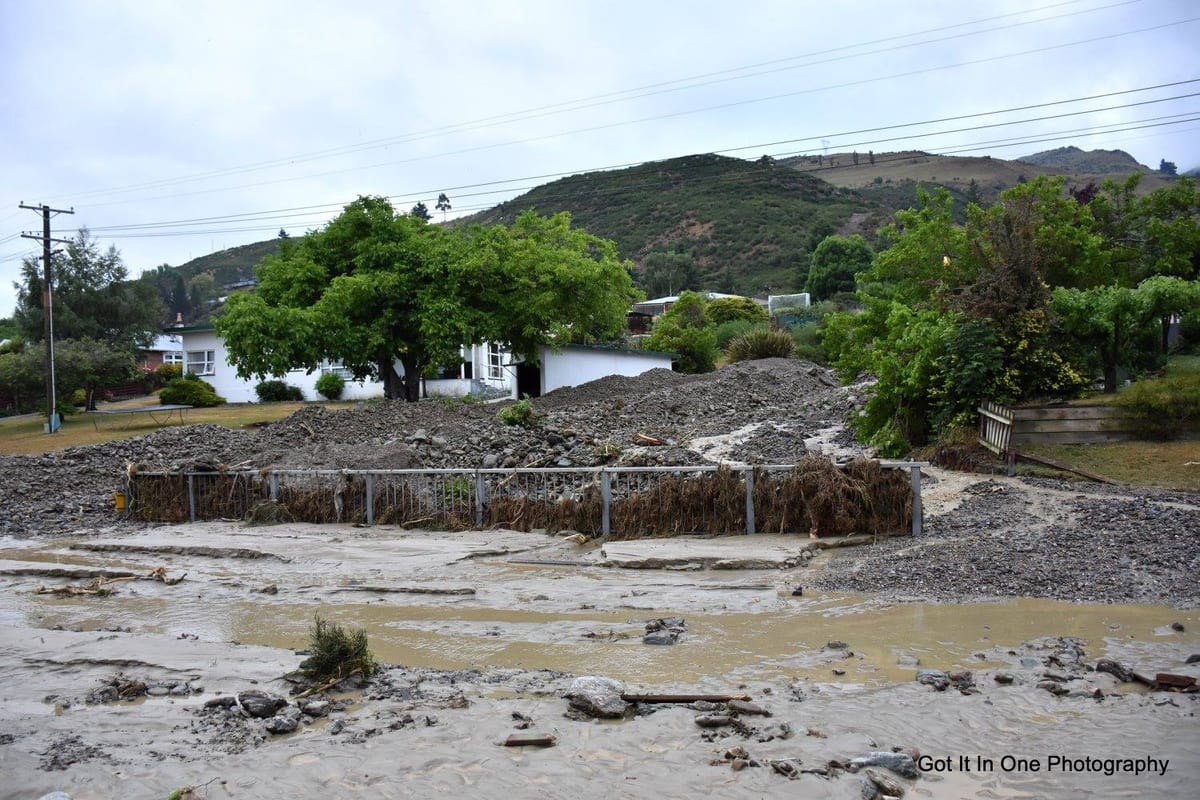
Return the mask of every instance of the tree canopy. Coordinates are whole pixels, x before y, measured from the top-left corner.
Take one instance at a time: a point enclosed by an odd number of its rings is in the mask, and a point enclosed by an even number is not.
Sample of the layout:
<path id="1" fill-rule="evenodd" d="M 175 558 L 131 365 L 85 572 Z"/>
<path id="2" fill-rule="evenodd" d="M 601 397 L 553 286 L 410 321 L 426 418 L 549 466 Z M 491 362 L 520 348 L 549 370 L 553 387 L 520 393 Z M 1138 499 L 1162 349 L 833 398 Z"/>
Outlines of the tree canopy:
<path id="1" fill-rule="evenodd" d="M 894 222 L 879 232 L 885 245 L 869 269 L 858 275 L 862 313 L 833 315 L 824 333 L 824 345 L 845 380 L 867 372 L 879 379 L 856 425 L 861 435 L 888 455 L 897 455 L 954 425 L 972 422 L 978 402 L 986 397 L 1003 402 L 1075 395 L 1102 373 L 1106 391 L 1115 390 L 1117 368 L 1152 368 L 1166 349 L 1167 325 L 1172 315 L 1190 313 L 1200 302 L 1197 267 L 1200 263 L 1200 207 L 1194 182 L 1185 178 L 1147 195 L 1137 195 L 1137 178 L 1083 192 L 1066 192 L 1063 179 L 1040 177 L 1008 189 L 990 208 L 968 204 L 965 224 L 955 222 L 949 192 L 919 193 L 920 207 L 897 213 Z"/>
<path id="2" fill-rule="evenodd" d="M 54 286 L 53 315 L 55 339 L 93 339 L 117 346 L 146 347 L 151 343 L 161 326 L 162 309 L 154 286 L 142 281 L 131 281 L 118 251 L 112 245 L 104 252 L 87 229 L 82 227 L 62 252 L 53 255 Z M 35 259 L 26 259 L 22 264 L 14 319 L 26 341 L 36 342 L 44 339 L 43 281 L 41 265 Z"/>
<path id="3" fill-rule="evenodd" d="M 855 291 L 855 275 L 870 268 L 875 252 L 861 235 L 846 236 L 834 235 L 824 238 L 812 253 L 805 288 L 817 301 L 827 299 L 838 293 Z"/>
<path id="4" fill-rule="evenodd" d="M 629 304 L 635 297 L 628 264 L 618 259 L 614 245 L 572 227 L 566 213 L 545 219 L 527 211 L 510 227 L 474 227 L 463 232 L 429 224 L 419 215 L 397 213 L 384 198 L 364 197 L 346 206 L 342 214 L 322 229 L 308 234 L 261 264 L 257 292 L 232 296 L 215 324 L 242 378 L 280 376 L 292 368 L 316 369 L 324 359 L 339 361 L 357 377 L 382 379 L 386 396 L 417 400 L 421 373 L 429 366 L 456 360 L 461 346 L 487 341 L 501 343 L 517 356 L 536 360 L 539 344 L 562 344 L 614 337 L 621 331 Z"/>

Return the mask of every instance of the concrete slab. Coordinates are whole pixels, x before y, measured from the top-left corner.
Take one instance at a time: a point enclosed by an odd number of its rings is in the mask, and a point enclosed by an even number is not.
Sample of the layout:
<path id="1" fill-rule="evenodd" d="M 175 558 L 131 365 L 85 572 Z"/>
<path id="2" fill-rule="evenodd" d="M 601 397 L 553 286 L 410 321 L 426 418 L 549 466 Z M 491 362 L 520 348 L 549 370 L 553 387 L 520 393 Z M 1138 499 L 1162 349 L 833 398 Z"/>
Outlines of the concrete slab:
<path id="1" fill-rule="evenodd" d="M 602 563 L 625 569 L 778 569 L 794 567 L 803 561 L 802 552 L 810 546 L 811 540 L 794 536 L 770 535 L 743 535 L 716 537 L 679 537 L 605 543 L 599 552 Z"/>

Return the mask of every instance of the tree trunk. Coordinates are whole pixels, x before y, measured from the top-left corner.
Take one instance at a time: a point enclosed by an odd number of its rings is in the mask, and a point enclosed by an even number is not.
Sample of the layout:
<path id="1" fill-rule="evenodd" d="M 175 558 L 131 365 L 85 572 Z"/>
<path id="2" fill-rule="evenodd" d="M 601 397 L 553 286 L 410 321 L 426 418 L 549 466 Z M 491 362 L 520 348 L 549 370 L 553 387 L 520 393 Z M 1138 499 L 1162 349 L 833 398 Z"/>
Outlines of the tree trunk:
<path id="1" fill-rule="evenodd" d="M 417 402 L 420 398 L 421 372 L 421 366 L 416 359 L 402 358 L 401 362 L 404 369 L 403 383 L 404 395 L 404 399 L 408 402 Z"/>
<path id="2" fill-rule="evenodd" d="M 389 356 L 378 360 L 378 369 L 384 388 L 384 395 L 386 399 L 397 399 L 402 396 L 401 391 L 400 379 L 394 368 L 394 361 Z"/>
<path id="3" fill-rule="evenodd" d="M 1113 364 L 1105 364 L 1103 372 L 1104 376 L 1104 393 L 1108 394 L 1116 392 L 1117 386 L 1117 367 L 1114 362 Z"/>
<path id="4" fill-rule="evenodd" d="M 1161 330 L 1161 353 L 1165 355 L 1169 350 L 1169 335 L 1171 320 L 1171 316 L 1165 316 L 1160 318 Z"/>

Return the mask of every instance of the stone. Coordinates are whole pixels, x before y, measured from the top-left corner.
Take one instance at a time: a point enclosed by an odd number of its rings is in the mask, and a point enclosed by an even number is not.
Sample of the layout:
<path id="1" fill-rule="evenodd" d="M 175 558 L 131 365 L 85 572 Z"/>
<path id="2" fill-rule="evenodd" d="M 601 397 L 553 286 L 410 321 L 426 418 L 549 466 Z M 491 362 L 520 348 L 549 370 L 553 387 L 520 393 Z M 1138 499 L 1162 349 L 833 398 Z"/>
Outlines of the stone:
<path id="1" fill-rule="evenodd" d="M 826 649 L 835 650 L 845 650 L 849 648 L 848 644 L 839 640 L 832 640 L 825 645 Z"/>
<path id="2" fill-rule="evenodd" d="M 248 690 L 238 694 L 237 701 L 248 716 L 256 718 L 270 718 L 280 709 L 288 704 L 285 699 L 260 690 Z"/>
<path id="3" fill-rule="evenodd" d="M 915 679 L 918 683 L 931 686 L 938 691 L 943 691 L 948 688 L 951 682 L 949 675 L 945 671 L 928 669 L 918 671 Z"/>
<path id="4" fill-rule="evenodd" d="M 1185 626 L 1180 622 L 1177 621 L 1170 624 L 1171 629 L 1176 632 L 1185 632 Z"/>
<path id="5" fill-rule="evenodd" d="M 306 714 L 313 717 L 322 717 L 327 716 L 331 708 L 331 703 L 327 700 L 311 700 L 307 701 L 302 701 L 301 709 Z"/>
<path id="6" fill-rule="evenodd" d="M 896 662 L 898 666 L 914 668 L 920 666 L 920 659 L 916 656 L 909 654 L 904 654 L 899 656 Z"/>
<path id="7" fill-rule="evenodd" d="M 1187 664 L 1191 664 L 1200 662 L 1200 654 L 1193 654 L 1189 655 L 1185 662 Z"/>
<path id="8" fill-rule="evenodd" d="M 642 642 L 648 645 L 673 645 L 677 643 L 679 638 L 679 633 L 671 630 L 657 630 L 644 635 Z"/>
<path id="9" fill-rule="evenodd" d="M 167 696 L 170 692 L 170 688 L 162 685 L 155 685 L 147 688 L 145 693 L 149 696 L 156 697 Z"/>
<path id="10" fill-rule="evenodd" d="M 745 715 L 771 716 L 771 712 L 764 707 L 749 701 L 735 699 L 728 702 L 727 707 L 732 712 Z"/>
<path id="11" fill-rule="evenodd" d="M 621 698 L 623 687 L 619 682 L 608 678 L 596 676 L 582 676 L 574 679 L 565 695 L 571 707 L 589 716 L 601 718 L 622 718 L 629 709 L 629 704 Z"/>
<path id="12" fill-rule="evenodd" d="M 237 697 L 232 696 L 219 696 L 209 700 L 204 703 L 204 708 L 231 708 L 237 705 Z"/>
<path id="13" fill-rule="evenodd" d="M 301 712 L 298 707 L 289 705 L 281 710 L 279 713 L 267 721 L 266 726 L 266 730 L 273 734 L 281 734 L 290 733 L 296 730 L 299 726 Z"/>
<path id="14" fill-rule="evenodd" d="M 1110 674 L 1122 682 L 1128 683 L 1134 681 L 1133 672 L 1130 668 L 1110 659 L 1102 658 L 1097 663 L 1094 671 Z"/>
<path id="15" fill-rule="evenodd" d="M 1002 685 L 1011 685 L 1014 681 L 1014 676 L 1010 673 L 1002 672 L 1000 673 L 996 673 L 993 678 L 996 683 Z"/>
<path id="16" fill-rule="evenodd" d="M 726 714 L 703 714 L 698 716 L 694 720 L 696 725 L 702 728 L 710 729 L 727 726 L 733 723 L 733 717 Z"/>
<path id="17" fill-rule="evenodd" d="M 920 777 L 921 773 L 912 757 L 906 753 L 878 752 L 871 752 L 865 755 L 852 759 L 849 763 L 852 772 L 869 767 L 882 767 L 903 777 L 911 779 L 916 779 Z"/>
<path id="18" fill-rule="evenodd" d="M 1031 669 L 1041 667 L 1042 663 L 1040 659 L 1031 657 L 1022 657 L 1019 662 L 1022 667 Z"/>

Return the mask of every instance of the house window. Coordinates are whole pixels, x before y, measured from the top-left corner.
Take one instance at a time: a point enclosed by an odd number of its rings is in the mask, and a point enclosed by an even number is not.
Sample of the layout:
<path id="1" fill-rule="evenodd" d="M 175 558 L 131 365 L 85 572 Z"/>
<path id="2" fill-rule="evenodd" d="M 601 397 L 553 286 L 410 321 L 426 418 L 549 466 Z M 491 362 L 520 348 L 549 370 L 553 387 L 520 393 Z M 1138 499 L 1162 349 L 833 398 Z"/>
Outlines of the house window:
<path id="1" fill-rule="evenodd" d="M 205 350 L 203 351 L 188 351 L 186 354 L 186 371 L 198 375 L 215 375 L 215 350 Z"/>
<path id="2" fill-rule="evenodd" d="M 184 353 L 181 351 L 163 351 L 163 364 L 175 364 L 182 365 L 184 362 Z"/>
<path id="3" fill-rule="evenodd" d="M 503 378 L 503 360 L 499 344 L 493 343 L 489 343 L 488 348 L 488 378 L 492 380 L 498 380 Z"/>
<path id="4" fill-rule="evenodd" d="M 323 363 L 321 370 L 323 374 L 336 374 L 345 381 L 349 382 L 355 380 L 353 371 L 345 367 L 342 360 L 331 360 Z"/>

